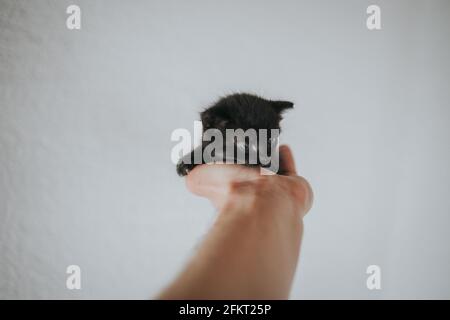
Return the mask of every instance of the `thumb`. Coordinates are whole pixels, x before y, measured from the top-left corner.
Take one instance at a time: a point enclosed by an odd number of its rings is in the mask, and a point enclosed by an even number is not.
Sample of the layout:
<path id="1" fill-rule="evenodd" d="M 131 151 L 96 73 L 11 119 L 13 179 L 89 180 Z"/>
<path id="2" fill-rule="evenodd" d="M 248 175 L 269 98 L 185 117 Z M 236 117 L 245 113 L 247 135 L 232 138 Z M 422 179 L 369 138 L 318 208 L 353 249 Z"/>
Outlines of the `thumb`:
<path id="1" fill-rule="evenodd" d="M 289 146 L 285 145 L 283 145 L 279 147 L 280 167 L 279 173 L 283 175 L 294 176 L 296 176 L 297 175 L 295 163 L 293 155 L 291 150 Z"/>

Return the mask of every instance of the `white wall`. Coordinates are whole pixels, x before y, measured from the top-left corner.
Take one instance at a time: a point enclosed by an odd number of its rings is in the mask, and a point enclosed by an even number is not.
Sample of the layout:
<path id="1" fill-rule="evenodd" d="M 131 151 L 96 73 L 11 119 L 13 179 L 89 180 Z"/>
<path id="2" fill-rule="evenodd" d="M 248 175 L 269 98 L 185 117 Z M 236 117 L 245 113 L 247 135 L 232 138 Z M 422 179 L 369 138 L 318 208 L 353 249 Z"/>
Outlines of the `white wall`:
<path id="1" fill-rule="evenodd" d="M 306 220 L 306 229 L 300 263 L 291 298 L 450 298 L 450 196 L 450 128 L 449 1 L 364 1 L 138 1 L 100 0 L 26 1 L 0 0 L 0 298 L 149 298 L 158 292 L 181 268 L 214 219 L 213 209 L 205 200 L 189 195 L 170 160 L 172 130 L 181 127 L 191 128 L 199 110 L 220 95 L 238 90 L 296 101 L 296 109 L 285 116 L 283 141 L 293 147 L 300 173 L 310 180 L 316 195 L 315 206 Z M 66 7 L 74 2 L 82 8 L 82 30 L 70 31 L 65 28 Z M 376 3 L 382 8 L 382 31 L 368 31 L 365 25 L 367 5 Z M 382 291 L 370 291 L 365 287 L 367 265 L 376 264 L 382 268 Z M 67 291 L 65 268 L 72 263 L 82 268 L 82 290 Z"/>

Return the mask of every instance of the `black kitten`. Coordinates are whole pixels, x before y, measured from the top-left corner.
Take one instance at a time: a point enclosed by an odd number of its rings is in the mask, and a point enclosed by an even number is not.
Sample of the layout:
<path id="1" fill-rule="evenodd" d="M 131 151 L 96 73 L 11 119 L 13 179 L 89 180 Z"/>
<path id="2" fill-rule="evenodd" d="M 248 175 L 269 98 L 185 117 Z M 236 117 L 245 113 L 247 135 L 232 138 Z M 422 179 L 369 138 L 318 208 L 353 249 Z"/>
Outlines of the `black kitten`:
<path id="1" fill-rule="evenodd" d="M 293 103 L 286 101 L 275 101 L 269 100 L 250 94 L 243 93 L 230 95 L 222 98 L 210 107 L 201 112 L 201 119 L 203 127 L 203 133 L 209 129 L 216 129 L 220 131 L 225 138 L 227 129 L 241 129 L 245 131 L 249 129 L 255 129 L 258 133 L 260 129 L 266 129 L 270 135 L 266 138 L 269 140 L 268 146 L 271 146 L 270 129 L 280 129 L 281 114 L 287 109 L 293 108 Z M 193 150 L 192 152 L 184 156 L 177 164 L 177 173 L 181 176 L 185 176 L 198 164 L 194 164 L 194 152 L 197 150 Z M 200 148 L 202 152 L 208 144 L 213 142 L 205 140 L 204 134 Z M 264 166 L 260 158 L 258 156 L 256 163 L 251 164 L 246 159 L 245 165 L 253 165 Z M 218 157 L 225 161 L 225 150 L 227 141 L 225 141 L 223 156 L 218 154 Z M 245 141 L 245 153 L 248 154 L 251 147 Z M 228 143 L 236 144 L 236 139 Z M 201 163 L 205 163 L 204 159 L 201 156 Z M 270 150 L 265 154 L 271 155 Z M 259 144 L 252 148 L 257 149 Z M 240 147 L 236 145 L 232 148 Z"/>

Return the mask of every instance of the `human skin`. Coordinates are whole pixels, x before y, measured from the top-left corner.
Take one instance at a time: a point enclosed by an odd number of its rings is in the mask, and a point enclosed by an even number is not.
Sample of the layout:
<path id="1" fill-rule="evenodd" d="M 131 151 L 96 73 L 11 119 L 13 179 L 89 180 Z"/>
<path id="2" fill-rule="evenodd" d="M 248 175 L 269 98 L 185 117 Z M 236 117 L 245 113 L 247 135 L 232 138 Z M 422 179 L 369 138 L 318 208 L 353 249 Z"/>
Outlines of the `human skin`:
<path id="1" fill-rule="evenodd" d="M 260 170 L 239 165 L 227 164 L 201 165 L 195 168 L 186 178 L 187 187 L 192 193 L 209 199 L 219 212 L 214 224 L 190 261 L 171 285 L 160 294 L 159 299 L 287 299 L 289 294 L 298 261 L 303 230 L 303 218 L 312 206 L 313 194 L 309 183 L 303 178 L 297 175 L 291 150 L 286 146 L 280 146 L 280 175 L 261 175 Z"/>

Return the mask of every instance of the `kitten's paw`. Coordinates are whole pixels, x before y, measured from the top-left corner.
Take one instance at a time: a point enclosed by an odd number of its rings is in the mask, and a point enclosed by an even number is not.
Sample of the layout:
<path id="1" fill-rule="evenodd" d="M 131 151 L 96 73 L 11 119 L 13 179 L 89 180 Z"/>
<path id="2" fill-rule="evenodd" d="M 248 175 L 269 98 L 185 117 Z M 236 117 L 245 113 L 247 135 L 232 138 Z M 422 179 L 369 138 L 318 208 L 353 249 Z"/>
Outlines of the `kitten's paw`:
<path id="1" fill-rule="evenodd" d="M 176 166 L 177 174 L 182 177 L 188 175 L 188 173 L 197 165 L 193 164 L 187 164 L 183 162 L 180 161 Z"/>

